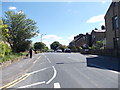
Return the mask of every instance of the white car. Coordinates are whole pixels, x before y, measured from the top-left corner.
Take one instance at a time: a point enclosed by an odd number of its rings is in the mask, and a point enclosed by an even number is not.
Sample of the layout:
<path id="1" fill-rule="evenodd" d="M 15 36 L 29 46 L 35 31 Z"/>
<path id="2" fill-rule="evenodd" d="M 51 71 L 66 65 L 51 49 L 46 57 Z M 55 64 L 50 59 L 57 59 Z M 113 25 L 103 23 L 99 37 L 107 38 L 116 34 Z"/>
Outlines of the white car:
<path id="1" fill-rule="evenodd" d="M 62 52 L 62 50 L 60 49 L 58 49 L 57 52 Z"/>

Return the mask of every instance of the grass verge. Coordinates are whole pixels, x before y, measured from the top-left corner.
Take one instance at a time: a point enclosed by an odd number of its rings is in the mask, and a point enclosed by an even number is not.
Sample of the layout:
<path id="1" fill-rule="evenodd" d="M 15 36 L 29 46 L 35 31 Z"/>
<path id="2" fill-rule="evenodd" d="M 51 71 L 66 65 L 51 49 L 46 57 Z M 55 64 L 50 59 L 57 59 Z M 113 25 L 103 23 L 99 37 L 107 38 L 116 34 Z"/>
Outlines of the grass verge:
<path id="1" fill-rule="evenodd" d="M 22 56 L 24 56 L 28 53 L 26 52 L 22 52 L 20 53 L 12 53 L 9 55 L 7 55 L 2 58 L 0 58 L 0 63 L 1 63 L 11 60 L 13 61 L 21 57 Z"/>

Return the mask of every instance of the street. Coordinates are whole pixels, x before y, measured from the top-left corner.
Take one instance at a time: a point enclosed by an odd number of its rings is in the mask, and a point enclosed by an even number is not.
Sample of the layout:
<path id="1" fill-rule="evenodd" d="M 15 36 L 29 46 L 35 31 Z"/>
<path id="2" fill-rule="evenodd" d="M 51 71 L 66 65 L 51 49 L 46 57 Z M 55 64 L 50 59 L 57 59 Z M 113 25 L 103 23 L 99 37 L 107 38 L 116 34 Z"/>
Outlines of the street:
<path id="1" fill-rule="evenodd" d="M 38 54 L 35 54 L 32 59 L 28 58 L 15 63 L 1 70 L 2 74 L 2 82 L 0 82 L 1 86 L 0 88 L 118 88 L 118 59 L 113 57 L 102 56 L 92 55 L 83 55 L 79 53 L 42 53 Z"/>

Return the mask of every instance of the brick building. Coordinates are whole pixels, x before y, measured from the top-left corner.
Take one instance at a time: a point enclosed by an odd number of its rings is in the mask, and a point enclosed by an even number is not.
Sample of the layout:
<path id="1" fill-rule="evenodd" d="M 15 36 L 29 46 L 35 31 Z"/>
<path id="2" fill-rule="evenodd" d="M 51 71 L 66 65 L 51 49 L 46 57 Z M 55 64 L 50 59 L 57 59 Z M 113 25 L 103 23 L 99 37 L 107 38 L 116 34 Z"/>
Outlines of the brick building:
<path id="1" fill-rule="evenodd" d="M 97 41 L 105 41 L 105 32 L 107 31 L 104 29 L 104 30 L 92 30 L 91 35 L 92 36 L 91 43 L 92 43 L 92 45 L 95 45 Z M 105 43 L 104 43 L 105 44 Z M 104 45 L 105 46 L 105 45 Z"/>
<path id="2" fill-rule="evenodd" d="M 105 20 L 106 30 L 106 49 L 120 49 L 120 2 L 112 2 L 105 16 Z"/>

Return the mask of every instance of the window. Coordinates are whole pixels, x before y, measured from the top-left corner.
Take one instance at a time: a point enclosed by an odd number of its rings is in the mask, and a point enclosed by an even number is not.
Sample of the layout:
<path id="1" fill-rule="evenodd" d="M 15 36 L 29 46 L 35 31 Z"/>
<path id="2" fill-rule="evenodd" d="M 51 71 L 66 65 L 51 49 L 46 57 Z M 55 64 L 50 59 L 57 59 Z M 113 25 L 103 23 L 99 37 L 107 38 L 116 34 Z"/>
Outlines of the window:
<path id="1" fill-rule="evenodd" d="M 118 24 L 118 16 L 114 16 L 116 17 L 112 17 L 112 22 L 113 30 L 116 30 L 117 29 L 119 25 Z"/>
<path id="2" fill-rule="evenodd" d="M 115 27 L 118 28 L 118 16 L 115 16 Z"/>

